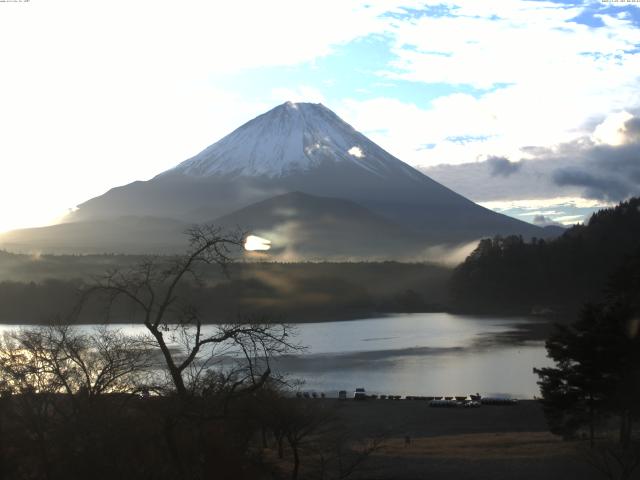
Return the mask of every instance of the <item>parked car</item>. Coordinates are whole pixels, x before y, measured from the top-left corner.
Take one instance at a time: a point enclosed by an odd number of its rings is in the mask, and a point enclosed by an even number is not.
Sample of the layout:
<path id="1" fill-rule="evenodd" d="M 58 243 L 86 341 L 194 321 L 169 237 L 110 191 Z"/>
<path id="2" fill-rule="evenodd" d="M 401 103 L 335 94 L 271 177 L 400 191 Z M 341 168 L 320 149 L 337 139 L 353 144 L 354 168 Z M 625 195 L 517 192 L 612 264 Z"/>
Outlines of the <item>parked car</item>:
<path id="1" fill-rule="evenodd" d="M 367 398 L 365 388 L 359 387 L 358 389 L 357 387 L 354 393 L 354 400 L 364 400 Z"/>

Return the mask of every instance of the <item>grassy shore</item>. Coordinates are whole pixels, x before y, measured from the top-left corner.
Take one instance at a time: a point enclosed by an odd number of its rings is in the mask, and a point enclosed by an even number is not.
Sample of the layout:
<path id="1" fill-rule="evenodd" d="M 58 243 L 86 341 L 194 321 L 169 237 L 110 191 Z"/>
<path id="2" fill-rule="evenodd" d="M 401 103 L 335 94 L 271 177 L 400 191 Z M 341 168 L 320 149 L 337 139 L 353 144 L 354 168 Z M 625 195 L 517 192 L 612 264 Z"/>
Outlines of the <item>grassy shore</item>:
<path id="1" fill-rule="evenodd" d="M 394 401 L 385 400 L 347 401 L 310 399 L 309 401 L 333 402 L 340 421 L 347 425 L 355 439 L 372 438 L 384 438 L 381 447 L 372 454 L 356 478 L 365 479 L 396 479 L 400 480 L 427 479 L 516 479 L 520 480 L 583 479 L 600 478 L 586 462 L 582 442 L 566 442 L 549 432 L 539 403 L 533 400 L 520 402 L 513 406 L 483 406 L 479 408 L 433 408 L 425 401 L 404 400 Z"/>

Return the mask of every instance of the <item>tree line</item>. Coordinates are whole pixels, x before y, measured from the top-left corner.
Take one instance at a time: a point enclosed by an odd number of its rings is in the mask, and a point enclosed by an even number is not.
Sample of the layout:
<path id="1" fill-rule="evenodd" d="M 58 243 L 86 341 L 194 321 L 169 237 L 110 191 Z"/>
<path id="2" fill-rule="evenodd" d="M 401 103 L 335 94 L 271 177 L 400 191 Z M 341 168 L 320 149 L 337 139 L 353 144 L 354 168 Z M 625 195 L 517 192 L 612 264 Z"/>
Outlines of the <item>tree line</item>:
<path id="1" fill-rule="evenodd" d="M 459 310 L 478 312 L 492 312 L 525 313 L 550 310 L 569 313 L 578 312 L 585 301 L 602 301 L 607 277 L 640 250 L 640 198 L 633 198 L 612 208 L 604 209 L 594 213 L 585 225 L 576 225 L 555 240 L 532 239 L 529 243 L 518 236 L 498 237 L 481 240 L 477 248 L 453 273 L 450 285 L 453 307 Z"/>
<path id="2" fill-rule="evenodd" d="M 336 320 L 362 317 L 377 312 L 409 312 L 441 310 L 446 302 L 446 285 L 451 271 L 445 268 L 419 265 L 385 264 L 367 265 L 345 265 L 343 274 L 340 265 L 278 265 L 250 266 L 244 271 L 236 264 L 230 267 L 229 278 L 212 280 L 208 277 L 198 284 L 187 278 L 177 287 L 179 294 L 201 310 L 207 323 L 228 322 L 241 315 L 263 314 L 296 322 Z M 30 324 L 47 323 L 52 316 L 65 315 L 81 298 L 83 291 L 91 287 L 91 279 L 69 279 L 48 278 L 38 281 L 0 281 L 0 324 Z M 91 323 L 106 321 L 120 323 L 129 320 L 130 302 L 123 298 L 110 305 L 99 295 L 85 303 L 85 314 L 81 320 Z M 140 259 L 135 263 L 117 267 L 122 270 L 147 260 Z M 168 261 L 167 257 L 155 257 L 159 261 Z"/>

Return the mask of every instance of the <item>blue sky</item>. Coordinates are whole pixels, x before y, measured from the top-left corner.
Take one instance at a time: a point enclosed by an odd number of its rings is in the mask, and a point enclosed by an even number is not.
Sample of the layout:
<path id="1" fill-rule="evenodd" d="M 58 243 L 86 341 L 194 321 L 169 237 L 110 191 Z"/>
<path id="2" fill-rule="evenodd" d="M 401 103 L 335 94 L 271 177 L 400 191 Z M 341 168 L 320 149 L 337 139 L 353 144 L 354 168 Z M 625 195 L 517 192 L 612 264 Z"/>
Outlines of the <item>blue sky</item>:
<path id="1" fill-rule="evenodd" d="M 481 204 L 528 221 L 570 223 L 583 220 L 590 212 L 637 192 L 637 162 L 628 161 L 639 141 L 633 130 L 640 107 L 640 4 L 596 1 L 470 0 L 422 1 L 410 0 L 237 2 L 226 3 L 191 0 L 180 2 L 141 0 L 134 3 L 32 0 L 28 3 L 0 3 L 0 40 L 6 47 L 0 53 L 4 73 L 0 79 L 0 129 L 3 133 L 0 151 L 5 183 L 0 192 L 0 230 L 50 223 L 81 202 L 118 185 L 149 178 L 191 156 L 255 116 L 287 100 L 321 102 L 394 155 Z"/>
<path id="2" fill-rule="evenodd" d="M 489 92 L 507 87 L 508 83 L 497 82 L 484 88 L 465 83 L 423 82 L 387 77 L 384 72 L 402 71 L 389 66 L 398 57 L 393 51 L 395 39 L 391 32 L 366 35 L 334 48 L 332 54 L 288 67 L 268 67 L 255 69 L 251 75 L 243 71 L 212 79 L 212 83 L 229 88 L 241 88 L 249 98 L 259 101 L 270 96 L 274 89 L 286 89 L 294 92 L 302 85 L 318 90 L 329 104 L 338 103 L 345 98 L 364 100 L 380 97 L 391 97 L 400 101 L 412 103 L 422 108 L 430 108 L 432 100 L 456 93 L 466 94 L 478 98 Z M 580 13 L 566 21 L 567 24 L 581 24 L 594 29 L 607 29 L 601 15 L 624 15 L 627 20 L 636 27 L 640 27 L 640 8 L 613 3 L 554 1 L 541 3 L 557 4 L 561 8 L 579 9 Z M 456 14 L 457 7 L 440 5 L 425 7 L 421 9 L 407 7 L 381 16 L 396 19 L 402 22 L 423 18 L 439 18 L 446 17 L 454 19 L 464 16 Z M 416 51 L 416 45 L 402 45 L 401 50 Z M 599 52 L 592 52 L 596 57 Z"/>
<path id="3" fill-rule="evenodd" d="M 414 103 L 422 108 L 429 108 L 432 100 L 442 96 L 458 92 L 478 96 L 493 89 L 480 89 L 467 85 L 455 85 L 442 82 L 429 84 L 400 79 L 386 79 L 380 70 L 397 57 L 390 51 L 393 41 L 388 35 L 372 34 L 365 37 L 358 38 L 342 46 L 331 55 L 298 65 L 287 67 L 269 67 L 254 69 L 252 76 L 242 72 L 227 75 L 223 78 L 217 77 L 212 82 L 225 88 L 242 88 L 246 93 L 247 97 L 259 101 L 264 98 L 269 98 L 273 90 L 281 89 L 295 92 L 301 85 L 318 91 L 328 104 L 337 103 L 346 98 L 364 100 L 388 96 L 403 102 Z"/>

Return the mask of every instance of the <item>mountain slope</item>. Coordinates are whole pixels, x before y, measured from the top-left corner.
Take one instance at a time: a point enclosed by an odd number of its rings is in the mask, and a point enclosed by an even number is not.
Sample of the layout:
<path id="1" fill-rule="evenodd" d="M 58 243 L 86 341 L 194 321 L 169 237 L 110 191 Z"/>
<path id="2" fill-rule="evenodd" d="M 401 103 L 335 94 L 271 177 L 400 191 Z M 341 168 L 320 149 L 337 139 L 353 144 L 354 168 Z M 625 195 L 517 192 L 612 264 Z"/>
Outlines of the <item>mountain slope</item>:
<path id="1" fill-rule="evenodd" d="M 413 251 L 417 237 L 422 246 L 441 244 L 459 244 L 487 236 L 517 234 L 527 237 L 545 237 L 550 236 L 541 228 L 483 208 L 431 179 L 393 156 L 358 132 L 323 105 L 287 102 L 248 122 L 195 156 L 147 181 L 139 181 L 113 189 L 84 203 L 66 219 L 68 223 L 42 229 L 14 232 L 0 237 L 0 245 L 24 250 L 45 249 L 55 246 L 57 251 L 71 251 L 79 245 L 87 247 L 79 251 L 143 251 L 147 248 L 155 250 L 179 244 L 178 227 L 222 217 L 259 202 L 291 192 L 297 192 L 324 198 L 325 207 L 329 198 L 351 203 L 342 205 L 351 215 L 335 218 L 343 232 L 372 231 L 374 223 L 393 222 L 393 227 L 377 228 L 402 231 L 406 251 Z M 313 238 L 322 236 L 320 228 L 325 228 L 327 237 L 337 230 L 336 224 L 314 222 L 310 199 L 306 197 L 288 197 L 287 202 L 303 201 L 307 218 L 298 217 L 297 223 L 313 230 Z M 327 244 L 315 242 L 320 251 L 307 253 L 328 255 Z M 389 254 L 397 255 L 396 242 L 388 241 Z M 121 219 L 143 219 L 135 228 Z M 334 242 L 331 247 L 341 252 L 349 250 Z M 385 242 L 380 241 L 372 251 L 377 251 Z M 157 225 L 158 219 L 163 219 L 164 226 Z"/>
<path id="2" fill-rule="evenodd" d="M 282 259 L 295 260 L 317 257 L 325 259 L 349 259 L 397 258 L 414 259 L 424 247 L 424 243 L 419 236 L 353 202 L 340 199 L 313 196 L 299 192 L 290 192 L 257 203 L 217 219 L 212 223 L 229 228 L 240 227 L 252 234 L 262 237 L 271 241 L 270 255 L 276 255 Z"/>
<path id="3" fill-rule="evenodd" d="M 73 215 L 75 221 L 125 215 L 174 217 L 189 222 L 202 222 L 279 194 L 295 191 L 321 196 L 351 200 L 406 227 L 420 231 L 430 243 L 458 242 L 495 234 L 522 234 L 526 236 L 545 236 L 539 227 L 485 209 L 441 185 L 394 157 L 354 129 L 323 105 L 304 103 L 293 104 L 288 102 L 252 120 L 192 158 L 146 182 L 137 182 L 114 189 L 81 205 Z"/>
<path id="4" fill-rule="evenodd" d="M 385 178 L 395 168 L 403 171 L 408 177 L 420 178 L 420 173 L 391 156 L 343 121 L 332 111 L 320 104 L 298 103 L 288 102 L 248 122 L 192 158 L 165 172 L 160 176 L 177 173 L 192 177 L 207 177 L 223 175 L 281 177 L 305 172 L 329 162 L 353 165 L 366 172 Z"/>

